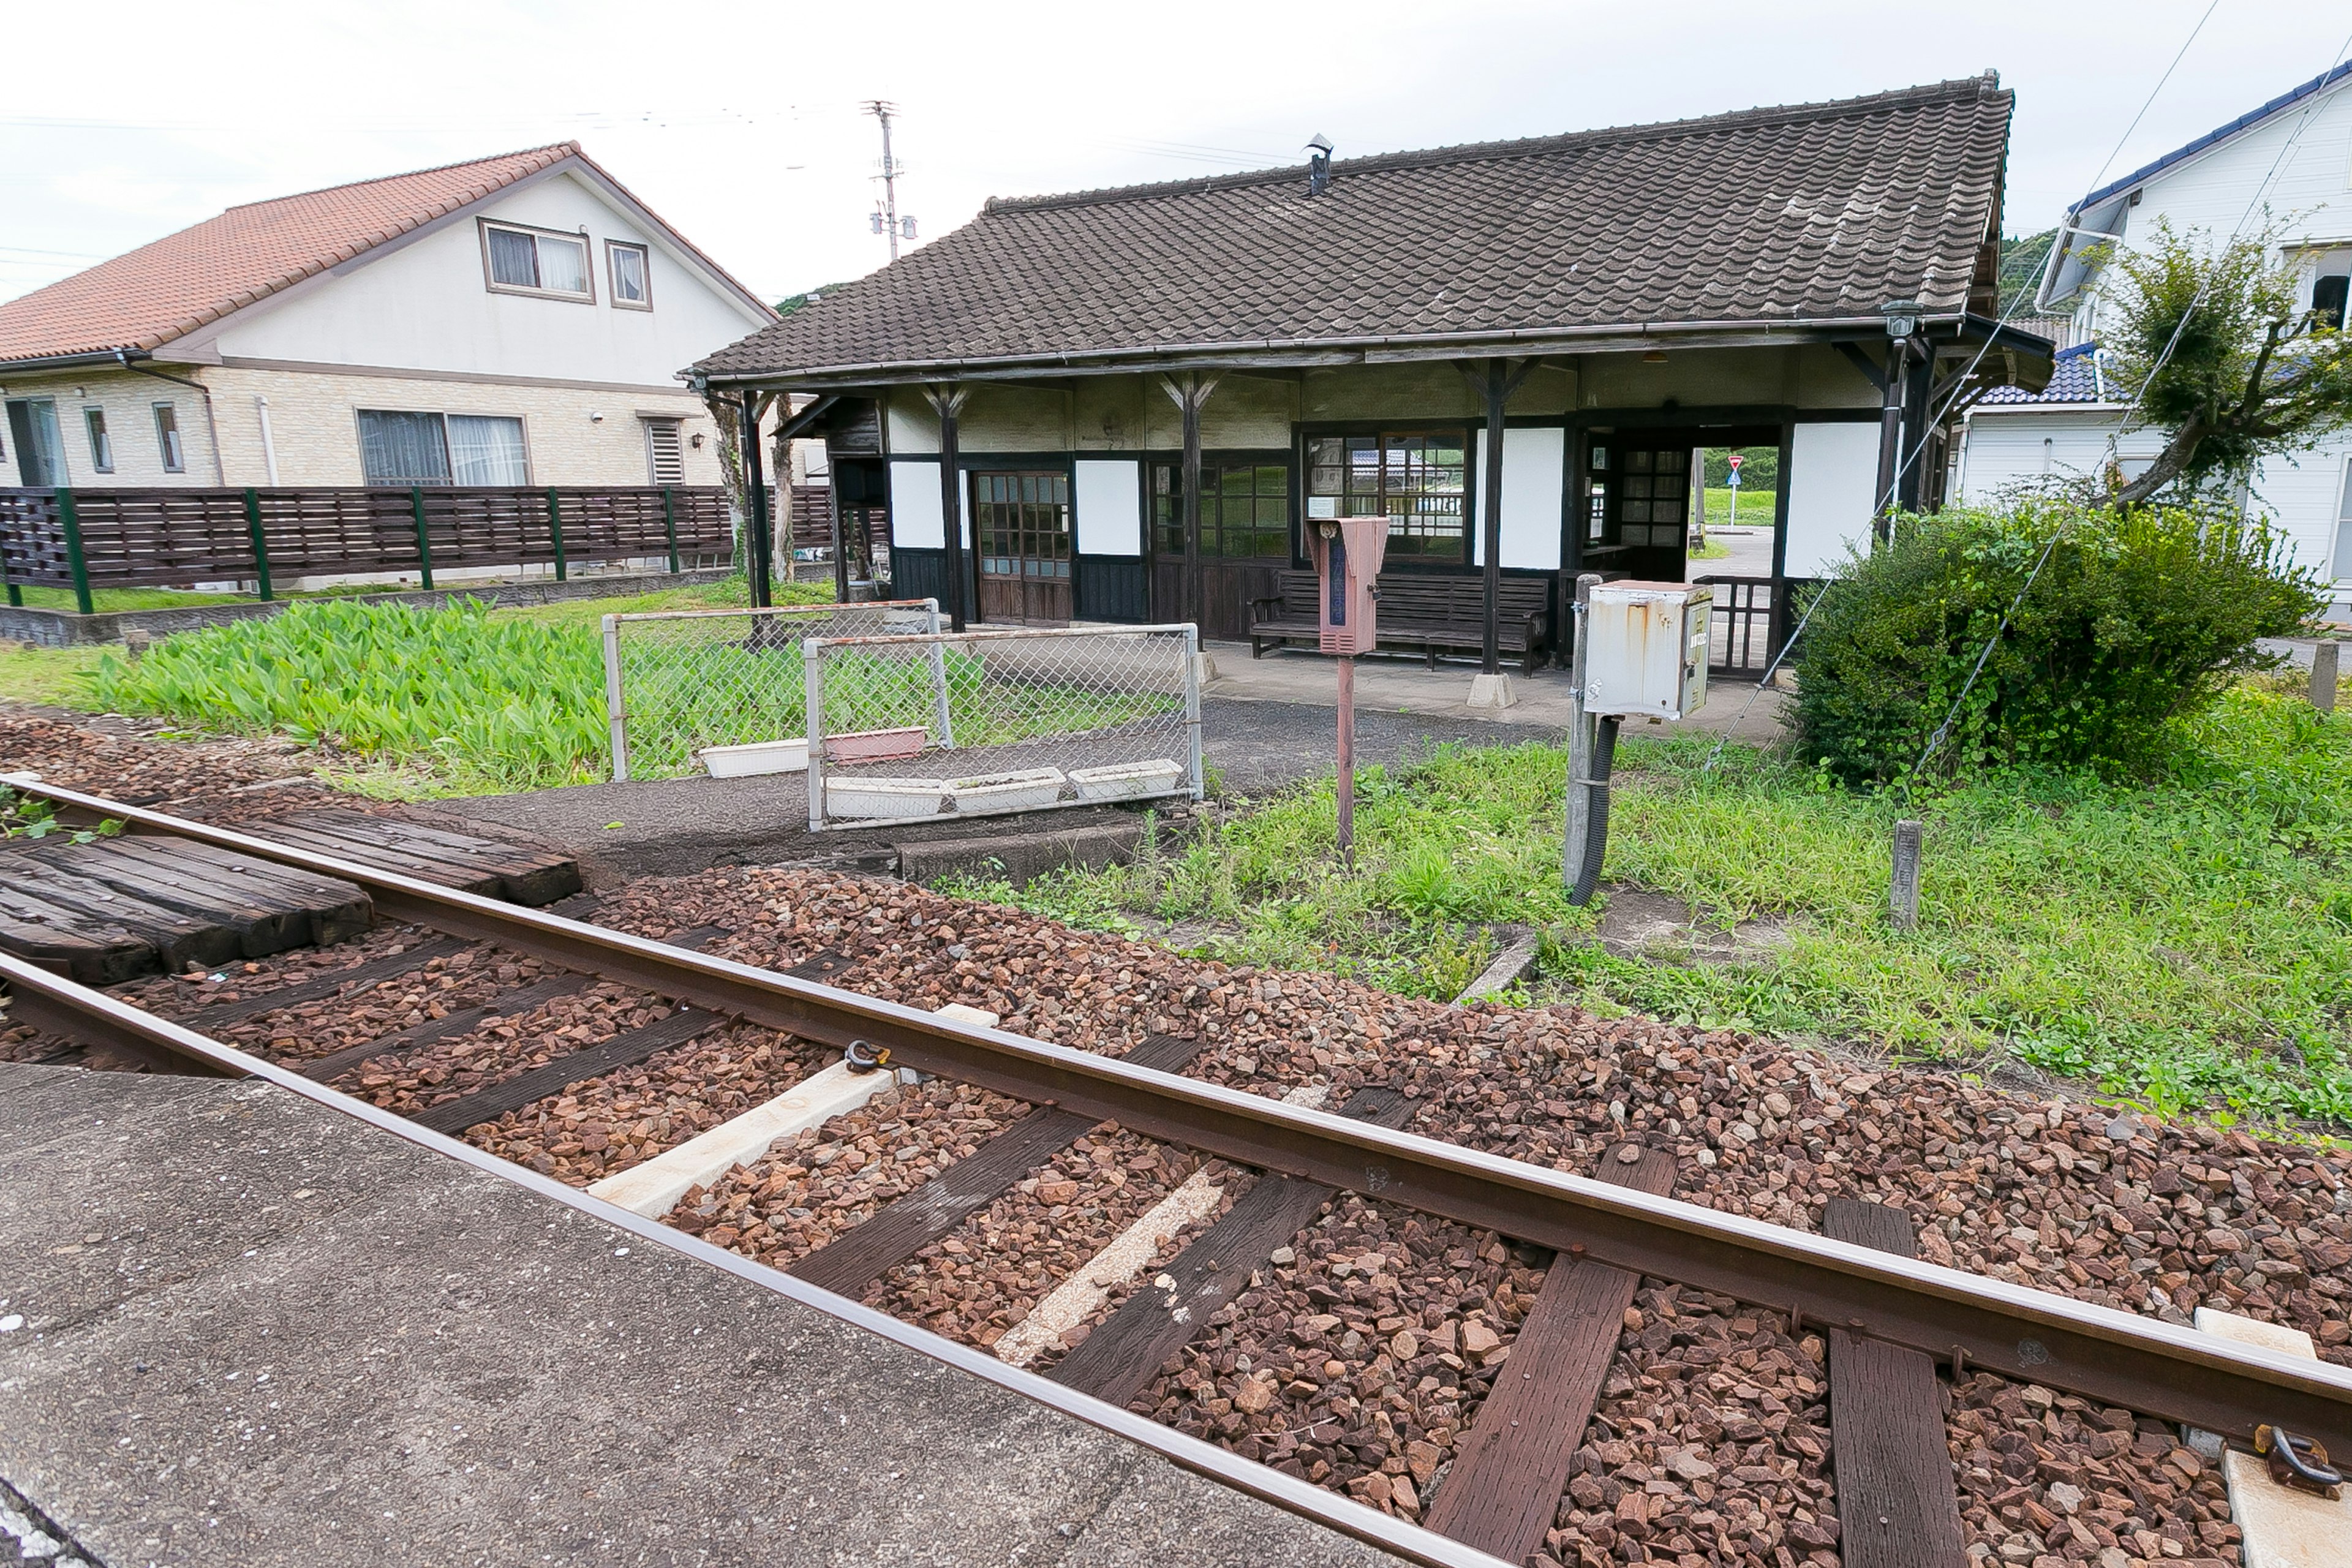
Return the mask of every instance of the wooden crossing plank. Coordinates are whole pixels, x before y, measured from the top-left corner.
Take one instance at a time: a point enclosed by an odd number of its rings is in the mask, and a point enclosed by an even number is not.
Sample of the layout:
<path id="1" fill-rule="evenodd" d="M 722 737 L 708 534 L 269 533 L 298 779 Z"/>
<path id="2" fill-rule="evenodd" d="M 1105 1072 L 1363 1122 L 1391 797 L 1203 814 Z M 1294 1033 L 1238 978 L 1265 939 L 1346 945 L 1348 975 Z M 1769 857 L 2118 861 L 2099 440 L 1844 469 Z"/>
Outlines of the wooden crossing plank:
<path id="1" fill-rule="evenodd" d="M 169 862 L 194 861 L 210 868 L 215 880 L 225 884 L 257 887 L 310 913 L 313 926 L 310 941 L 314 945 L 330 945 L 366 931 L 374 919 L 372 900 L 356 885 L 190 840 L 164 841 L 142 836 L 126 836 L 108 841 L 118 852 Z"/>
<path id="2" fill-rule="evenodd" d="M 116 980 L 162 968 L 175 972 L 191 963 L 209 965 L 228 962 L 241 955 L 237 935 L 214 922 L 150 902 L 100 881 L 70 874 L 23 853 L 0 853 L 0 909 L 16 921 L 58 931 L 123 931 L 147 944 L 150 958 Z"/>
<path id="3" fill-rule="evenodd" d="M 378 1057 L 396 1054 L 469 1032 L 488 1019 L 524 1014 L 557 998 L 577 993 L 593 983 L 593 976 L 561 973 L 493 999 L 490 1003 L 457 1011 L 307 1063 L 294 1064 L 304 1076 L 326 1083 L 366 1061 Z"/>
<path id="4" fill-rule="evenodd" d="M 1843 1568 L 1961 1568 L 1967 1560 L 1944 1415 L 1946 1400 L 1928 1354 L 1832 1329 L 1828 1330 L 1832 1434 Z M 1838 1197 L 1827 1204 L 1823 1235 L 1906 1258 L 1916 1257 L 1913 1222 L 1898 1208 Z"/>
<path id="5" fill-rule="evenodd" d="M 396 953 L 320 974 L 306 981 L 194 1009 L 184 1021 L 198 1028 L 235 1023 L 326 997 L 353 1000 L 380 983 L 418 970 L 434 960 L 465 952 L 472 943 L 455 938 L 430 938 Z"/>
<path id="6" fill-rule="evenodd" d="M 0 949 L 58 972 L 88 986 L 107 986 L 152 972 L 158 966 L 154 947 L 145 938 L 113 923 L 70 917 L 50 906 L 12 895 L 0 886 Z"/>
<path id="7" fill-rule="evenodd" d="M 1047 1160 L 1071 1146 L 1098 1122 L 1074 1112 L 1039 1107 L 968 1157 L 879 1211 L 845 1234 L 793 1264 L 787 1272 L 837 1293 L 857 1297 L 870 1282 L 961 1224 L 972 1213 L 989 1205 Z M 1177 1072 L 1201 1049 L 1202 1040 L 1154 1035 L 1139 1043 L 1123 1059 L 1130 1064 Z"/>
<path id="8" fill-rule="evenodd" d="M 63 872 L 102 883 L 150 904 L 215 922 L 236 934 L 239 948 L 231 957 L 257 958 L 364 930 L 373 911 L 366 894 L 352 884 L 315 878 L 301 891 L 270 878 L 239 876 L 209 858 L 178 854 L 179 845 L 153 840 L 106 839 L 86 844 L 45 845 L 26 853 Z"/>
<path id="9" fill-rule="evenodd" d="M 1207 1318 L 1246 1287 L 1251 1275 L 1312 1221 L 1323 1205 L 1336 1195 L 1335 1188 L 1268 1173 L 1212 1226 L 1196 1238 L 1162 1271 L 1175 1281 L 1172 1288 L 1150 1287 L 1139 1290 L 1045 1375 L 1057 1382 L 1117 1405 L 1125 1405 L 1168 1360 L 1201 1331 Z M 1413 1102 L 1388 1089 L 1364 1089 L 1354 1094 L 1339 1114 L 1386 1127 L 1400 1127 L 1412 1117 Z"/>
<path id="10" fill-rule="evenodd" d="M 1509 1356 L 1423 1521 L 1425 1527 L 1513 1563 L 1542 1546 L 1606 1378 L 1640 1276 L 1597 1262 L 1573 1261 L 1555 1256 L 1538 1297 L 1513 1341 Z M 1675 1162 L 1662 1151 L 1640 1149 L 1631 1163 L 1620 1157 L 1627 1144 L 1606 1154 L 1597 1178 L 1660 1195 L 1672 1192 Z"/>
<path id="11" fill-rule="evenodd" d="M 434 1130 L 454 1133 L 562 1092 L 573 1085 L 640 1063 L 659 1051 L 682 1044 L 728 1021 L 726 1016 L 682 1006 L 668 1016 L 459 1099 L 425 1109 L 410 1119 Z"/>
<path id="12" fill-rule="evenodd" d="M 287 819 L 272 819 L 254 825 L 247 830 L 257 836 L 319 854 L 331 856 L 487 897 L 500 897 L 504 880 L 496 871 L 458 863 L 394 846 L 379 839 L 372 841 L 345 837 Z"/>
<path id="13" fill-rule="evenodd" d="M 582 885 L 576 859 L 567 856 L 397 818 L 333 811 L 311 811 L 289 815 L 259 826 L 257 831 L 292 842 L 306 839 L 351 858 L 392 868 L 389 856 L 414 865 L 439 868 L 437 873 L 412 872 L 425 879 L 520 903 L 541 905 L 578 891 Z"/>

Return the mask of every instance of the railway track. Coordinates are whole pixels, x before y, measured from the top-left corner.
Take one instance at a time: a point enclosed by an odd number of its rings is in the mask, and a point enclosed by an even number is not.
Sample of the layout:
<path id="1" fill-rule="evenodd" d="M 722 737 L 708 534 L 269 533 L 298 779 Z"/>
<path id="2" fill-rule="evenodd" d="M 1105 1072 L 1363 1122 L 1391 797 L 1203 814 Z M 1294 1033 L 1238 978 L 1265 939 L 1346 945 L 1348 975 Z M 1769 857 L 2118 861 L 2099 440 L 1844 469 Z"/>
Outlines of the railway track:
<path id="1" fill-rule="evenodd" d="M 1911 1222 L 1898 1210 L 1840 1199 L 1817 1236 L 1675 1200 L 1675 1161 L 1633 1139 L 1611 1145 L 1590 1175 L 1543 1169 L 1406 1131 L 1412 1102 L 1375 1086 L 1321 1105 L 1253 1094 L 1183 1075 L 1199 1041 L 1171 1033 L 1148 1038 L 1121 1058 L 1070 1049 L 827 986 L 831 954 L 781 973 L 696 951 L 721 932 L 688 930 L 665 942 L 492 900 L 298 847 L 37 784 L 64 812 L 79 812 L 359 884 L 383 916 L 419 931 L 412 946 L 194 1015 L 211 1028 L 320 1005 L 348 1014 L 355 994 L 495 947 L 488 996 L 422 1026 L 278 1064 L 13 960 L 2 961 L 16 1022 L 162 1069 L 256 1073 L 416 1138 L 473 1130 L 739 1023 L 824 1048 L 775 1065 L 778 1075 L 811 1072 L 834 1053 L 935 1076 L 961 1094 L 903 1193 L 867 1202 L 770 1282 L 859 1299 L 887 1278 L 898 1280 L 1025 1184 L 1058 1181 L 1070 1157 L 1135 1161 L 1156 1145 L 1164 1208 L 1188 1190 L 1234 1189 L 1175 1226 L 1190 1239 L 1139 1285 L 1097 1292 L 1087 1332 L 1040 1377 L 994 1366 L 1024 1391 L 1152 1443 L 1183 1462 L 1424 1562 L 1518 1561 L 1545 1546 L 1566 1496 L 1609 1510 L 1613 1545 L 1642 1542 L 1643 1487 L 1596 1475 L 1586 1427 L 1606 1399 L 1644 1278 L 1787 1315 L 1790 1343 L 1815 1344 L 1827 1390 L 1836 1528 L 1811 1519 L 1793 1544 L 1855 1567 L 1965 1561 L 1939 1364 L 1958 1377 L 1989 1373 L 2105 1411 L 2163 1419 L 2249 1446 L 2265 1426 L 2352 1454 L 2352 1372 L 1914 1258 Z M 1264 1335 L 1206 1359 L 1212 1376 L 1244 1379 L 1207 1431 L 1291 1374 L 1293 1390 L 1315 1384 L 1302 1329 L 1331 1342 L 1332 1410 L 1379 1408 L 1381 1379 L 1435 1361 L 1476 1404 L 1442 1470 L 1409 1460 L 1397 1471 L 1426 1531 L 1401 1531 L 1336 1500 L 1304 1464 L 1280 1469 L 1138 1426 L 1121 1407 L 1231 1330 L 1245 1302 L 1281 1289 L 1320 1221 L 1343 1210 L 1409 1215 L 1484 1237 L 1512 1308 L 1458 1329 L 1446 1303 L 1407 1300 L 1405 1245 L 1345 1260 L 1277 1347 Z M 405 1119 L 325 1087 L 341 1074 L 433 1052 L 499 1019 L 531 1020 L 554 1003 L 593 994 L 621 1027 L 593 1046 L 504 1052 L 493 1065 L 455 1062 Z M 1686 1457 L 1666 1483 L 1727 1498 L 1787 1479 L 1761 1453 L 1751 1478 Z M 705 1202 L 643 1231 L 687 1247 L 691 1230 L 724 1239 Z M 1304 1433 L 1326 1450 L 1349 1436 L 1338 1416 Z M 877 1168 L 908 1151 L 872 1136 Z M 725 1184 L 716 1177 L 686 1189 L 707 1199 Z M 1273 1458 L 1252 1436 L 1233 1447 Z"/>

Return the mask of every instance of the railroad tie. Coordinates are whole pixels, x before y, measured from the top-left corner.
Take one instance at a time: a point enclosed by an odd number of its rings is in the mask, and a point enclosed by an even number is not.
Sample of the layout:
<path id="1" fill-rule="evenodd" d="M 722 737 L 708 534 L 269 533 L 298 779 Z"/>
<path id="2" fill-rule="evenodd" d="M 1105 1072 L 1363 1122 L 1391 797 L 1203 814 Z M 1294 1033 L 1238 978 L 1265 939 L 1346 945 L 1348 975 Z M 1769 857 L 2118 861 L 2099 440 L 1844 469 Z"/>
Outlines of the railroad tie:
<path id="1" fill-rule="evenodd" d="M 1115 1405 L 1126 1405 L 1167 1360 L 1204 1329 L 1207 1319 L 1246 1287 L 1251 1276 L 1310 1223 L 1337 1188 L 1268 1173 L 1213 1226 L 1197 1237 L 1161 1273 L 1171 1284 L 1140 1289 L 1045 1376 Z M 1412 1118 L 1413 1103 L 1390 1089 L 1358 1090 L 1338 1114 L 1382 1127 L 1400 1128 Z"/>
<path id="2" fill-rule="evenodd" d="M 1555 1256 L 1545 1280 L 1511 1344 L 1510 1354 L 1423 1519 L 1424 1527 L 1511 1563 L 1519 1563 L 1543 1544 L 1601 1391 L 1641 1277 L 1613 1266 Z M 1664 1152 L 1625 1143 L 1606 1155 L 1597 1179 L 1659 1195 L 1670 1194 L 1675 1178 L 1675 1161 Z"/>
<path id="3" fill-rule="evenodd" d="M 1829 1327 L 1830 1398 L 1835 1485 L 1843 1568 L 1960 1568 L 1967 1561 L 1945 1419 L 1946 1396 L 1927 1353 Z M 1827 1205 L 1822 1232 L 1831 1237 L 1909 1258 L 1916 1257 L 1913 1221 L 1899 1209 L 1854 1199 L 1832 1198 Z"/>
<path id="4" fill-rule="evenodd" d="M 857 1298 L 870 1283 L 991 1203 L 1098 1124 L 1096 1118 L 1041 1106 L 945 1172 L 882 1209 L 854 1228 L 793 1264 L 786 1272 L 836 1293 Z M 1154 1035 L 1134 1047 L 1123 1059 L 1130 1065 L 1178 1072 L 1201 1049 L 1202 1040 Z"/>

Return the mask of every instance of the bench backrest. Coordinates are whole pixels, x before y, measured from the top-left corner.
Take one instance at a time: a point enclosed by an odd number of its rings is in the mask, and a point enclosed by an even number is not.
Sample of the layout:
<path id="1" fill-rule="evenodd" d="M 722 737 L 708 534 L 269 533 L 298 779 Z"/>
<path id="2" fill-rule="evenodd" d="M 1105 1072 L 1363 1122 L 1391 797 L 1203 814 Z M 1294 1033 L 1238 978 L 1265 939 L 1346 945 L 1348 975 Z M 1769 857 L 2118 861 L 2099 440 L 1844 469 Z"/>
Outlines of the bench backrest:
<path id="1" fill-rule="evenodd" d="M 1393 573 L 1386 573 L 1379 579 L 1380 615 L 1399 624 L 1475 623 L 1483 618 L 1484 590 L 1481 577 Z M 1507 575 L 1501 579 L 1498 605 L 1506 615 L 1514 618 L 1544 614 L 1549 610 L 1549 586 L 1548 580 Z M 1280 574 L 1284 613 L 1311 617 L 1318 614 L 1318 579 L 1313 572 L 1286 571 Z"/>

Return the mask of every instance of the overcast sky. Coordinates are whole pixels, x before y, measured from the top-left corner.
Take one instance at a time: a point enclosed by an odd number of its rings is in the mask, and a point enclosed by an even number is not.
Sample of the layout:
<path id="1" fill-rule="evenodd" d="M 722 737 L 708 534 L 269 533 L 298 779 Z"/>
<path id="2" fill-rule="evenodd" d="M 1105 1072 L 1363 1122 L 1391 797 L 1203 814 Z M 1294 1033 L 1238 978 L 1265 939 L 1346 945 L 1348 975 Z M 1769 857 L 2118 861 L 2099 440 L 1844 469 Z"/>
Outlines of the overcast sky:
<path id="1" fill-rule="evenodd" d="M 126 0 L 104 9 L 30 6 L 9 20 L 10 83 L 0 111 L 0 292 L 6 299 L 242 202 L 574 137 L 658 212 L 769 300 L 872 270 L 887 260 L 884 240 L 869 231 L 879 138 L 862 100 L 896 101 L 902 205 L 927 240 L 969 219 L 985 197 L 1113 185 L 1292 162 L 1318 130 L 1349 155 L 1679 118 L 1747 107 L 1849 96 L 1997 68 L 2018 95 L 2007 204 L 2012 231 L 2043 227 L 2090 184 L 2205 8 L 2206 0 L 1999 1 L 1929 9 L 1839 0 L 1538 4 L 1356 3 L 1304 6 L 1198 0 L 1172 8 L 1090 4 L 723 5 L 420 0 L 394 6 Z M 2108 172 L 2125 172 L 2328 68 L 2345 16 L 2311 0 L 2223 0 Z"/>

